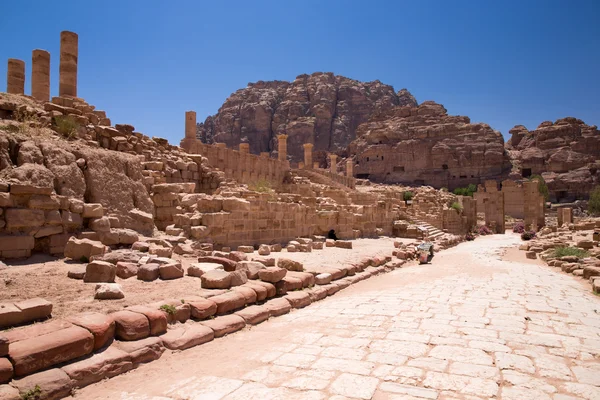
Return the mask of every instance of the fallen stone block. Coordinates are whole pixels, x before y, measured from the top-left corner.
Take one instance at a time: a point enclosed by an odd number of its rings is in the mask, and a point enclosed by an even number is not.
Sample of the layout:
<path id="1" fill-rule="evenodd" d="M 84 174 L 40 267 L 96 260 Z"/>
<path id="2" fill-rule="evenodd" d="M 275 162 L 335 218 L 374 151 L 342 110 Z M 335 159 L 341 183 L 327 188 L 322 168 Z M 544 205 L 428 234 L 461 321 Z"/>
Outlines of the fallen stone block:
<path id="1" fill-rule="evenodd" d="M 526 254 L 526 258 L 531 259 L 537 259 L 537 253 L 533 251 L 527 251 Z"/>
<path id="2" fill-rule="evenodd" d="M 214 319 L 201 322 L 199 323 L 208 327 L 214 331 L 214 337 L 221 337 L 231 333 L 235 332 L 244 328 L 246 324 L 243 318 L 237 315 L 228 315 L 224 316 L 221 316 Z"/>
<path id="3" fill-rule="evenodd" d="M 99 256 L 104 254 L 106 250 L 105 245 L 100 242 L 87 239 L 78 239 L 72 236 L 67 242 L 65 246 L 64 253 L 65 257 L 69 258 L 76 261 L 82 261 L 86 262 L 90 260 L 92 256 Z"/>
<path id="4" fill-rule="evenodd" d="M 150 263 L 148 264 L 141 265 L 138 269 L 137 275 L 137 279 L 144 281 L 153 281 L 159 278 L 159 269 L 160 265 L 155 263 Z"/>
<path id="5" fill-rule="evenodd" d="M 141 340 L 125 342 L 118 342 L 114 345 L 119 349 L 127 353 L 131 356 L 131 360 L 134 366 L 139 365 L 137 364 L 153 361 L 159 359 L 165 350 L 162 341 L 159 337 L 149 337 Z"/>
<path id="6" fill-rule="evenodd" d="M 313 250 L 322 250 L 323 248 L 324 243 L 322 242 L 312 242 L 311 245 Z"/>
<path id="7" fill-rule="evenodd" d="M 122 279 L 127 279 L 134 276 L 137 276 L 139 265 L 136 263 L 121 262 L 117 262 L 116 267 L 116 276 L 117 276 Z"/>
<path id="8" fill-rule="evenodd" d="M 223 266 L 221 264 L 213 263 L 206 263 L 196 263 L 192 264 L 188 267 L 187 274 L 194 277 L 201 277 L 205 273 L 214 270 L 223 270 Z"/>
<path id="9" fill-rule="evenodd" d="M 211 297 L 210 300 L 216 303 L 217 307 L 216 315 L 222 315 L 227 313 L 244 307 L 246 303 L 246 299 L 244 295 L 239 292 L 230 291 L 224 294 Z"/>
<path id="10" fill-rule="evenodd" d="M 101 313 L 93 312 L 86 312 L 69 317 L 67 320 L 71 323 L 86 329 L 94 336 L 94 350 L 100 349 L 113 340 L 115 331 L 115 321 L 109 316 Z"/>
<path id="11" fill-rule="evenodd" d="M 333 283 L 331 283 L 329 284 L 321 286 L 327 290 L 327 295 L 330 296 L 331 296 L 336 293 L 340 290 L 340 288 L 337 284 Z"/>
<path id="12" fill-rule="evenodd" d="M 269 311 L 269 315 L 273 317 L 279 316 L 284 314 L 289 313 L 292 307 L 289 301 L 283 298 L 275 298 L 277 299 L 272 299 L 266 302 L 263 306 Z"/>
<path id="13" fill-rule="evenodd" d="M 145 315 L 131 311 L 124 310 L 109 314 L 115 322 L 115 337 L 121 340 L 128 341 L 139 340 L 148 337 L 150 334 L 150 326 L 148 318 Z"/>
<path id="14" fill-rule="evenodd" d="M 271 252 L 280 252 L 282 251 L 282 247 L 281 244 L 277 244 L 279 243 L 271 245 L 270 244 L 270 248 Z"/>
<path id="15" fill-rule="evenodd" d="M 237 271 L 227 272 L 229 273 L 231 278 L 230 283 L 232 287 L 239 286 L 245 284 L 248 280 L 248 278 L 246 270 L 235 270 Z"/>
<path id="16" fill-rule="evenodd" d="M 258 252 L 259 255 L 264 256 L 270 255 L 271 251 L 270 246 L 269 246 L 265 244 L 261 244 L 259 247 Z"/>
<path id="17" fill-rule="evenodd" d="M 224 270 L 228 272 L 235 271 L 237 267 L 237 262 L 233 260 L 226 258 L 220 257 L 206 256 L 202 256 L 198 258 L 198 262 L 205 263 L 203 262 L 216 263 L 220 264 L 223 266 Z"/>
<path id="18" fill-rule="evenodd" d="M 289 272 L 282 280 L 283 283 L 285 287 L 285 291 L 288 292 L 296 290 L 301 290 L 303 287 L 303 283 L 301 279 L 296 277 L 289 276 Z M 285 294 L 283 293 L 277 293 L 280 294 Z"/>
<path id="19" fill-rule="evenodd" d="M 27 300 L 21 301 L 13 304 L 20 310 L 21 323 L 29 322 L 33 321 L 42 320 L 50 317 L 52 313 L 53 306 L 51 302 L 41 298 L 33 298 Z"/>
<path id="20" fill-rule="evenodd" d="M 227 289 L 231 287 L 232 275 L 228 272 L 220 270 L 214 270 L 204 273 L 201 277 L 201 284 L 202 288 L 213 289 Z"/>
<path id="21" fill-rule="evenodd" d="M 116 275 L 116 265 L 108 262 L 102 261 L 92 261 L 87 265 L 86 269 L 86 273 L 83 278 L 84 282 L 99 283 L 105 282 L 106 283 L 113 283 Z"/>
<path id="22" fill-rule="evenodd" d="M 159 274 L 161 279 L 165 280 L 169 280 L 181 278 L 184 276 L 184 272 L 183 268 L 179 262 L 164 264 L 159 266 Z"/>
<path id="23" fill-rule="evenodd" d="M 290 304 L 294 308 L 302 308 L 307 306 L 311 304 L 311 300 L 309 294 L 305 292 L 301 291 L 297 291 L 295 292 L 291 292 L 284 296 L 284 297 Z"/>
<path id="24" fill-rule="evenodd" d="M 7 338 L 3 336 L 0 336 L 0 357 L 3 357 L 7 355 L 8 354 L 9 342 Z"/>
<path id="25" fill-rule="evenodd" d="M 252 287 L 256 286 L 260 286 L 266 289 L 267 291 L 267 298 L 270 298 L 276 296 L 276 289 L 274 284 L 267 282 L 265 282 L 260 280 L 256 280 L 254 281 L 250 281 L 246 284 Z"/>
<path id="26" fill-rule="evenodd" d="M 244 253 L 253 253 L 254 251 L 254 250 L 253 246 L 238 246 L 236 250 Z"/>
<path id="27" fill-rule="evenodd" d="M 213 340 L 215 336 L 214 330 L 209 327 L 199 324 L 192 325 L 184 325 L 175 329 L 171 329 L 160 337 L 165 347 L 171 350 L 182 350 L 203 344 Z"/>
<path id="28" fill-rule="evenodd" d="M 302 263 L 289 259 L 283 258 L 279 258 L 277 262 L 277 267 L 285 269 L 289 271 L 297 271 L 301 272 L 304 270 L 303 265 Z"/>
<path id="29" fill-rule="evenodd" d="M 9 356 L 13 363 L 15 371 L 15 376 L 24 376 L 51 366 L 83 356 L 92 352 L 94 345 L 94 339 L 91 333 L 86 329 L 76 326 L 71 327 L 46 334 L 12 343 L 9 346 Z"/>
<path id="30" fill-rule="evenodd" d="M 121 299 L 125 297 L 125 295 L 120 284 L 114 283 L 101 283 L 96 285 L 94 298 L 98 300 L 102 300 Z"/>
<path id="31" fill-rule="evenodd" d="M 233 261 L 238 262 L 243 261 L 247 261 L 248 259 L 246 252 L 238 251 L 232 251 L 228 253 L 227 253 L 225 258 L 227 258 Z"/>
<path id="32" fill-rule="evenodd" d="M 287 294 L 287 289 L 290 285 L 289 281 L 282 280 L 274 284 L 276 289 L 276 295 L 281 296 Z"/>
<path id="33" fill-rule="evenodd" d="M 146 306 L 141 306 L 139 305 L 137 306 L 128 307 L 126 310 L 142 314 L 148 319 L 150 326 L 150 335 L 155 336 L 161 335 L 167 331 L 167 318 L 164 312 L 158 309 Z"/>
<path id="34" fill-rule="evenodd" d="M 82 217 L 85 218 L 100 218 L 104 216 L 104 212 L 102 204 L 96 203 L 87 203 L 83 204 L 83 210 Z"/>
<path id="35" fill-rule="evenodd" d="M 256 296 L 256 302 L 260 302 L 266 299 L 268 294 L 268 291 L 266 287 L 259 285 L 253 284 L 252 280 L 247 282 L 247 283 L 243 285 L 238 287 L 239 288 L 249 288 L 255 292 Z M 236 291 L 236 288 L 232 289 Z"/>
<path id="36" fill-rule="evenodd" d="M 315 282 L 315 277 L 313 274 L 305 272 L 288 271 L 286 277 L 293 277 L 301 280 L 302 288 L 305 288 L 314 286 Z"/>
<path id="37" fill-rule="evenodd" d="M 236 312 L 235 315 L 242 317 L 247 324 L 255 325 L 260 323 L 268 319 L 270 315 L 269 310 L 263 306 L 254 305 L 245 308 L 245 309 Z"/>
<path id="38" fill-rule="evenodd" d="M 336 243 L 333 239 L 326 239 L 325 246 L 328 247 L 334 247 L 336 246 L 335 242 Z"/>
<path id="39" fill-rule="evenodd" d="M 258 279 L 258 272 L 266 267 L 266 266 L 259 262 L 253 261 L 242 261 L 238 263 L 242 269 L 246 270 L 247 278 L 250 279 Z"/>
<path id="40" fill-rule="evenodd" d="M 350 241 L 344 241 L 339 240 L 335 241 L 335 247 L 346 249 L 352 249 L 352 242 Z"/>
<path id="41" fill-rule="evenodd" d="M 191 317 L 198 320 L 202 320 L 210 317 L 216 314 L 217 310 L 217 304 L 213 301 L 209 299 L 199 298 L 198 299 L 190 300 L 189 304 L 191 308 Z"/>
<path id="42" fill-rule="evenodd" d="M 283 268 L 277 267 L 267 267 L 258 271 L 259 278 L 263 281 L 272 283 L 276 283 L 282 280 L 287 274 L 287 270 Z"/>
<path id="43" fill-rule="evenodd" d="M 327 297 L 327 289 L 324 288 L 319 286 L 316 286 L 312 288 L 307 290 L 308 293 L 312 302 L 320 301 L 321 300 Z"/>
<path id="44" fill-rule="evenodd" d="M 107 378 L 111 378 L 133 369 L 133 365 L 130 354 L 112 346 L 101 352 L 92 355 L 82 360 L 62 367 L 61 369 L 72 379 L 74 387 L 81 388 L 100 381 Z"/>
<path id="45" fill-rule="evenodd" d="M 56 368 L 30 375 L 21 379 L 15 380 L 12 383 L 18 390 L 22 399 L 37 399 L 29 396 L 37 395 L 39 399 L 45 399 L 52 400 L 65 398 L 70 395 L 73 387 L 71 378 L 65 372 L 57 368 Z"/>
<path id="46" fill-rule="evenodd" d="M 276 265 L 276 259 L 272 257 L 255 257 L 251 260 L 254 262 L 258 262 L 262 264 L 267 267 L 274 266 Z"/>
<path id="47" fill-rule="evenodd" d="M 591 277 L 596 276 L 600 276 L 600 267 L 592 266 L 587 266 L 583 268 L 583 276 L 585 279 L 589 279 Z"/>
<path id="48" fill-rule="evenodd" d="M 143 252 L 148 252 L 150 247 L 150 244 L 146 242 L 139 241 L 132 244 L 132 250 Z"/>
<path id="49" fill-rule="evenodd" d="M 0 384 L 0 399 L 5 400 L 23 400 L 23 399 L 20 394 L 18 389 L 8 384 Z"/>

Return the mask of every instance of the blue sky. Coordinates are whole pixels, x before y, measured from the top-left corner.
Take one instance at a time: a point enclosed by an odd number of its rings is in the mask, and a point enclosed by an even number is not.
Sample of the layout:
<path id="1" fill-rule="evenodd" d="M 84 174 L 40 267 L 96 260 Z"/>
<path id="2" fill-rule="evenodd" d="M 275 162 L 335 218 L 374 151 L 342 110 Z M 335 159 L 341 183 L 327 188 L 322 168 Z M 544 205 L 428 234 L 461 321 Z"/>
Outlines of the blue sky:
<path id="1" fill-rule="evenodd" d="M 327 71 L 365 81 L 377 79 L 398 89 L 407 87 L 419 101 L 433 100 L 443 104 L 451 114 L 467 115 L 474 121 L 486 122 L 506 136 L 513 125 L 522 124 L 533 130 L 542 121 L 574 115 L 589 124 L 600 124 L 600 1 L 553 0 L 489 1 L 466 0 L 446 1 L 339 1 L 335 0 L 273 1 L 165 1 L 143 0 L 62 1 L 22 0 L 5 7 L 0 15 L 0 31 L 4 40 L 0 49 L 0 76 L 6 77 L 6 58 L 20 58 L 27 62 L 26 93 L 30 90 L 31 49 L 40 48 L 51 51 L 51 95 L 58 95 L 59 34 L 62 29 L 79 33 L 79 95 L 98 108 L 106 110 L 113 123 L 130 123 L 146 135 L 164 137 L 177 145 L 184 134 L 184 111 L 197 110 L 199 121 L 214 113 L 231 93 L 257 80 L 293 80 L 298 74 Z"/>

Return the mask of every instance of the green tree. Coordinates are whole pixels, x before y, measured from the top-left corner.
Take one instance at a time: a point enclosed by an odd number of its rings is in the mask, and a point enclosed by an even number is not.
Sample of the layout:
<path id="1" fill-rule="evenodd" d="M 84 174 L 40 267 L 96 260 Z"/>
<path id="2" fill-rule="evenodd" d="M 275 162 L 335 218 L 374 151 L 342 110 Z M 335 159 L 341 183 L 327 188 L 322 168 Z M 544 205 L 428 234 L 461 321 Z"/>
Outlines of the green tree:
<path id="1" fill-rule="evenodd" d="M 413 196 L 414 196 L 412 192 L 410 191 L 405 191 L 403 194 L 403 199 L 406 201 L 412 200 Z"/>
<path id="2" fill-rule="evenodd" d="M 549 197 L 549 191 L 546 183 L 544 179 L 541 175 L 532 175 L 529 180 L 537 180 L 538 182 L 538 189 L 539 193 L 543 195 L 545 201 L 548 201 Z"/>
<path id="3" fill-rule="evenodd" d="M 594 187 L 590 194 L 588 205 L 588 210 L 592 215 L 596 216 L 600 215 L 600 186 L 595 186 L 597 187 Z"/>

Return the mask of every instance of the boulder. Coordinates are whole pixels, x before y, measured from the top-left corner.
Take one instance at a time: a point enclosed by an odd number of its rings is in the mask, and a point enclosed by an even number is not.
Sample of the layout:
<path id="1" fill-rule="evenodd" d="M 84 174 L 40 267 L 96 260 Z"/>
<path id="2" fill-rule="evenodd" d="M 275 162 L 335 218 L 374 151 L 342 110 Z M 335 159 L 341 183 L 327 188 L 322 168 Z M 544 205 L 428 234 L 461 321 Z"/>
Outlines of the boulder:
<path id="1" fill-rule="evenodd" d="M 271 253 L 272 252 L 280 252 L 282 251 L 282 247 L 281 244 L 276 243 L 278 244 L 269 245 Z"/>
<path id="2" fill-rule="evenodd" d="M 191 308 L 191 314 L 192 318 L 199 320 L 206 319 L 216 314 L 217 310 L 217 304 L 210 299 L 198 298 L 199 299 L 190 300 L 189 304 Z"/>
<path id="3" fill-rule="evenodd" d="M 238 251 L 232 251 L 228 253 L 227 252 L 226 258 L 228 258 L 232 260 L 237 262 L 244 261 L 248 260 L 248 256 L 247 256 L 246 252 Z"/>
<path id="4" fill-rule="evenodd" d="M 86 268 L 86 272 L 83 278 L 84 282 L 90 282 L 94 283 L 99 282 L 105 282 L 109 283 L 114 281 L 116 274 L 116 266 L 111 263 L 103 261 L 93 261 L 88 264 Z"/>
<path id="5" fill-rule="evenodd" d="M 98 300 L 123 299 L 125 295 L 120 284 L 114 283 L 100 283 L 96 285 L 94 298 Z"/>
<path id="6" fill-rule="evenodd" d="M 184 272 L 183 268 L 179 262 L 174 262 L 176 263 L 163 264 L 159 266 L 159 274 L 161 279 L 165 280 L 169 280 L 181 278 L 184 276 Z"/>
<path id="7" fill-rule="evenodd" d="M 150 326 L 149 321 L 145 315 L 131 311 L 124 310 L 109 314 L 115 322 L 115 335 L 117 339 L 128 341 L 139 340 L 148 337 L 150 334 Z"/>
<path id="8" fill-rule="evenodd" d="M 219 264 L 223 266 L 224 270 L 228 272 L 233 271 L 235 271 L 237 267 L 237 262 L 226 258 L 220 257 L 207 256 L 203 256 L 198 258 L 198 262 L 218 263 Z"/>
<path id="9" fill-rule="evenodd" d="M 331 274 L 327 273 L 322 273 L 315 276 L 315 283 L 318 285 L 324 285 L 328 284 L 332 281 L 332 277 Z"/>
<path id="10" fill-rule="evenodd" d="M 237 286 L 239 286 L 245 284 L 248 280 L 247 271 L 245 270 L 235 270 L 237 271 L 229 272 L 231 278 L 230 283 L 232 287 Z"/>
<path id="11" fill-rule="evenodd" d="M 277 266 L 281 268 L 285 269 L 289 271 L 298 271 L 302 272 L 304 270 L 303 265 L 302 263 L 290 259 L 284 258 L 279 258 L 277 262 Z"/>
<path id="12" fill-rule="evenodd" d="M 592 240 L 581 240 L 577 242 L 577 247 L 579 247 L 583 249 L 592 249 L 594 246 L 594 241 Z"/>
<path id="13" fill-rule="evenodd" d="M 281 281 L 285 277 L 287 273 L 287 269 L 282 268 L 278 267 L 266 267 L 266 268 L 259 270 L 258 273 L 260 280 L 267 282 L 274 283 Z"/>
<path id="14" fill-rule="evenodd" d="M 106 247 L 100 242 L 87 239 L 78 239 L 72 236 L 67 242 L 64 251 L 65 258 L 66 257 L 76 261 L 88 262 L 92 256 L 97 256 L 105 254 Z"/>
<path id="15" fill-rule="evenodd" d="M 150 263 L 142 265 L 138 268 L 137 277 L 139 280 L 148 281 L 153 281 L 159 278 L 159 269 L 160 265 L 156 263 Z"/>
<path id="16" fill-rule="evenodd" d="M 138 241 L 132 244 L 132 250 L 143 252 L 148 252 L 150 247 L 150 244 L 146 242 L 140 241 Z"/>
<path id="17" fill-rule="evenodd" d="M 262 263 L 254 261 L 243 261 L 239 263 L 246 271 L 248 279 L 258 279 L 258 272 L 266 267 L 262 264 Z"/>
<path id="18" fill-rule="evenodd" d="M 104 216 L 104 212 L 102 204 L 94 203 L 87 203 L 83 204 L 83 210 L 82 217 L 85 218 L 100 218 Z"/>
<path id="19" fill-rule="evenodd" d="M 526 254 L 526 258 L 531 259 L 537 259 L 537 253 L 534 251 L 527 251 Z"/>
<path id="20" fill-rule="evenodd" d="M 225 271 L 219 270 L 213 270 L 205 273 L 201 276 L 201 287 L 208 289 L 227 289 L 231 287 L 231 283 L 232 277 L 230 273 Z"/>

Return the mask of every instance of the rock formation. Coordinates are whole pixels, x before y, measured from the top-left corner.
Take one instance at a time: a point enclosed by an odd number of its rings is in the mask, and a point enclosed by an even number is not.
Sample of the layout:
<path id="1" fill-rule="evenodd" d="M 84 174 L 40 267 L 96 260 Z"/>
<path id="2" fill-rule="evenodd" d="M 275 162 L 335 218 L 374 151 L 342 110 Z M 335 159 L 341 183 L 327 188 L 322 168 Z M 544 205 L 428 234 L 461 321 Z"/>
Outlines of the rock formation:
<path id="1" fill-rule="evenodd" d="M 198 124 L 198 137 L 205 143 L 221 142 L 232 148 L 237 148 L 242 141 L 250 143 L 250 153 L 277 152 L 277 135 L 284 134 L 288 135 L 288 153 L 293 161 L 303 161 L 303 143 L 314 143 L 314 161 L 326 162 L 325 152 L 335 152 L 343 155 L 347 146 L 355 137 L 356 128 L 368 119 L 373 112 L 384 111 L 399 105 L 412 106 L 418 105 L 415 99 L 405 88 L 395 94 L 393 87 L 377 81 L 364 83 L 331 73 L 318 73 L 310 75 L 300 75 L 293 82 L 273 81 L 250 83 L 246 88 L 236 91 L 227 99 L 216 115 L 208 117 L 204 123 Z"/>
<path id="2" fill-rule="evenodd" d="M 502 178 L 510 169 L 510 162 L 504 150 L 503 136 L 485 123 L 472 123 L 467 116 L 449 116 L 442 105 L 429 101 L 423 103 L 417 107 L 411 107 L 413 101 L 407 101 L 410 106 L 398 106 L 374 115 L 369 121 L 359 126 L 356 131 L 357 139 L 351 143 L 348 149 L 349 155 L 355 159 L 354 172 L 358 178 L 367 178 L 375 182 L 398 183 L 420 185 L 424 184 L 452 189 L 482 182 L 486 179 Z"/>
<path id="3" fill-rule="evenodd" d="M 568 116 L 553 123 L 549 121 L 542 122 L 535 130 L 529 131 L 523 125 L 517 125 L 509 131 L 513 137 L 506 142 L 506 147 L 513 161 L 513 176 L 526 178 L 532 175 L 542 175 L 547 183 L 552 201 L 571 200 L 578 198 L 587 198 L 593 186 L 600 182 L 600 164 L 596 162 L 600 157 L 600 132 L 596 126 L 590 126 L 578 119 Z"/>

